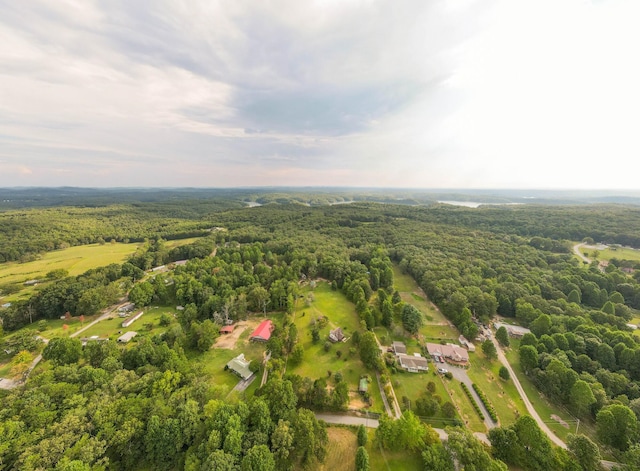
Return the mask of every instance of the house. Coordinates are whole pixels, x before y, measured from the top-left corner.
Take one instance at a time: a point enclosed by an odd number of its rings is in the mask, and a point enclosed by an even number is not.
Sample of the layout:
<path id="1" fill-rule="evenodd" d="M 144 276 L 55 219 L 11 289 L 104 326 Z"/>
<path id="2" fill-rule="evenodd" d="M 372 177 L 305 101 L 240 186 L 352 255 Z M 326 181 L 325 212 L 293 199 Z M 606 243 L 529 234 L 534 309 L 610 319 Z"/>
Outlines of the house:
<path id="1" fill-rule="evenodd" d="M 467 340 L 464 336 L 460 335 L 458 341 L 459 339 L 459 343 L 469 351 L 474 353 L 476 349 L 474 344 Z"/>
<path id="2" fill-rule="evenodd" d="M 128 343 L 131 339 L 137 335 L 137 331 L 129 331 L 124 334 L 117 339 L 118 343 Z"/>
<path id="3" fill-rule="evenodd" d="M 251 378 L 255 374 L 249 369 L 250 361 L 246 360 L 243 353 L 228 362 L 224 368 L 230 370 L 244 380 Z"/>
<path id="4" fill-rule="evenodd" d="M 338 342 L 342 342 L 345 338 L 345 336 L 340 327 L 330 331 L 329 336 L 329 340 L 334 343 Z"/>
<path id="5" fill-rule="evenodd" d="M 122 327 L 126 328 L 130 326 L 130 325 L 141 317 L 144 313 L 145 312 L 141 311 L 139 313 L 129 319 L 128 319 L 122 323 Z"/>
<path id="6" fill-rule="evenodd" d="M 227 325 L 223 327 L 220 328 L 219 333 L 222 334 L 229 334 L 233 332 L 235 328 L 235 325 L 233 324 L 231 325 Z"/>
<path id="7" fill-rule="evenodd" d="M 260 324 L 254 331 L 250 336 L 250 340 L 266 342 L 270 339 L 272 332 L 274 328 L 273 324 L 271 320 L 267 319 Z"/>
<path id="8" fill-rule="evenodd" d="M 495 321 L 494 325 L 496 329 L 501 327 L 505 327 L 509 336 L 516 338 L 521 338 L 527 333 L 531 333 L 530 329 L 524 327 L 508 324 L 496 322 Z"/>
<path id="9" fill-rule="evenodd" d="M 29 280 L 24 282 L 24 286 L 36 286 L 39 282 L 39 280 L 35 279 L 31 280 Z"/>
<path id="10" fill-rule="evenodd" d="M 428 360 L 417 353 L 414 353 L 414 355 L 398 354 L 397 356 L 401 367 L 407 371 L 416 373 L 422 371 L 428 371 Z"/>
<path id="11" fill-rule="evenodd" d="M 135 306 L 135 304 L 131 302 L 124 304 L 118 308 L 118 311 L 121 313 L 127 313 L 134 310 Z"/>
<path id="12" fill-rule="evenodd" d="M 392 345 L 393 350 L 396 355 L 405 354 L 407 353 L 407 349 L 405 344 L 402 342 L 394 341 Z"/>
<path id="13" fill-rule="evenodd" d="M 449 343 L 445 345 L 427 343 L 427 349 L 430 355 L 437 359 L 439 358 L 443 358 L 453 363 L 460 364 L 466 364 L 469 360 L 468 351 L 465 349 L 457 345 Z"/>

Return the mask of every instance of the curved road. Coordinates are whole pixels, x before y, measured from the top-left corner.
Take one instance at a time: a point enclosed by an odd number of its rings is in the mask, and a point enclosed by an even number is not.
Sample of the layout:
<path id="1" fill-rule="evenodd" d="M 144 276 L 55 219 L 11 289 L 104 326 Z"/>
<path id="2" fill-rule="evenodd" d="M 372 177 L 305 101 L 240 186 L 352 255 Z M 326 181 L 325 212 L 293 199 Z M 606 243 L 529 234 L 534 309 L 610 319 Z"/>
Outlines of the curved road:
<path id="1" fill-rule="evenodd" d="M 491 335 L 491 340 L 494 344 L 496 348 L 499 360 L 508 370 L 512 380 L 525 405 L 529 414 L 534 418 L 540 428 L 550 439 L 554 444 L 567 450 L 567 445 L 553 433 L 549 427 L 545 424 L 537 412 L 528 398 L 514 371 L 503 352 L 494 335 Z"/>
<path id="2" fill-rule="evenodd" d="M 580 250 L 580 248 L 581 248 L 587 244 L 583 242 L 584 243 L 577 244 L 573 246 L 573 250 L 575 255 L 576 255 L 583 261 L 588 264 L 592 263 L 591 262 L 591 259 L 590 259 L 583 254 Z"/>

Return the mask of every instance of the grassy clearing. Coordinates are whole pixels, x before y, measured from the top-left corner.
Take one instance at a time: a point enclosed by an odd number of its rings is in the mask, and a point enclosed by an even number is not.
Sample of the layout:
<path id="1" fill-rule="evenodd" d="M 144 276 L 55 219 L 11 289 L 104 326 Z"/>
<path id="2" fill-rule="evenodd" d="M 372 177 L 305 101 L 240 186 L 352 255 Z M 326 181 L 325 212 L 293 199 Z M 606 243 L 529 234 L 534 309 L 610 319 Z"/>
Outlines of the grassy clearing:
<path id="1" fill-rule="evenodd" d="M 411 407 L 414 408 L 416 400 L 422 396 L 427 390 L 427 384 L 432 381 L 436 386 L 435 394 L 442 398 L 442 403 L 446 402 L 450 402 L 449 394 L 441 379 L 432 368 L 428 373 L 418 373 L 400 372 L 391 376 L 396 395 L 401 407 L 403 407 L 403 397 L 407 397 L 411 402 Z M 432 417 L 420 417 L 423 421 L 434 427 L 443 428 L 454 423 L 452 419 L 447 418 L 440 413 Z"/>
<path id="2" fill-rule="evenodd" d="M 9 361 L 4 362 L 0 363 L 0 378 L 7 378 L 10 376 L 11 366 Z"/>
<path id="3" fill-rule="evenodd" d="M 433 305 L 425 296 L 423 292 L 413 278 L 409 275 L 403 274 L 398 266 L 394 265 L 393 269 L 394 273 L 394 287 L 400 294 L 402 300 L 413 305 L 424 314 L 428 323 L 447 323 L 446 318 Z"/>
<path id="4" fill-rule="evenodd" d="M 194 238 L 179 239 L 166 241 L 165 243 L 165 247 L 169 249 L 182 246 L 193 243 L 201 239 L 201 237 L 192 237 Z"/>
<path id="5" fill-rule="evenodd" d="M 473 362 L 473 368 L 468 369 L 468 374 L 471 380 L 479 386 L 485 394 L 495 409 L 501 426 L 506 426 L 510 425 L 516 421 L 518 417 L 527 413 L 525 405 L 511 380 L 507 381 L 501 380 L 498 375 L 501 364 L 497 360 L 491 361 L 487 360 L 482 352 L 479 348 L 475 354 Z"/>
<path id="6" fill-rule="evenodd" d="M 287 372 L 314 379 L 329 376 L 329 372 L 334 373 L 341 372 L 351 391 L 357 391 L 359 379 L 364 374 L 369 374 L 373 380 L 369 390 L 373 403 L 371 409 L 378 412 L 383 412 L 383 403 L 375 381 L 374 373 L 366 369 L 360 360 L 357 352 L 352 355 L 349 351 L 354 346 L 351 340 L 331 345 L 327 352 L 324 347 L 325 343 L 328 339 L 329 331 L 337 327 L 341 327 L 346 337 L 351 337 L 354 331 L 359 330 L 360 321 L 353 304 L 347 300 L 343 293 L 331 290 L 330 284 L 321 281 L 313 290 L 306 286 L 302 292 L 305 296 L 309 293 L 313 293 L 313 301 L 308 305 L 302 303 L 295 309 L 294 321 L 298 330 L 298 341 L 304 349 L 304 357 L 300 365 L 294 366 L 289 363 L 287 367 Z M 320 340 L 314 344 L 312 338 L 312 322 L 322 316 L 327 316 L 328 324 L 320 330 Z M 341 351 L 340 357 L 336 354 Z"/>
<path id="7" fill-rule="evenodd" d="M 103 245 L 94 244 L 72 247 L 47 253 L 37 260 L 25 263 L 9 262 L 0 264 L 0 284 L 23 284 L 25 281 L 44 278 L 48 272 L 58 269 L 66 269 L 71 276 L 79 275 L 90 269 L 108 265 L 112 263 L 122 263 L 138 249 L 139 244 L 108 243 Z M 33 286 L 27 287 L 23 286 L 20 291 L 2 298 L 4 302 L 12 302 L 29 296 L 38 288 Z"/>
<path id="8" fill-rule="evenodd" d="M 327 428 L 327 432 L 329 440 L 325 462 L 317 467 L 318 471 L 355 471 L 355 458 L 357 447 L 357 439 L 356 435 L 352 429 L 340 427 L 334 427 L 332 426 Z"/>
<path id="9" fill-rule="evenodd" d="M 511 347 L 505 353 L 507 358 L 518 378 L 528 398 L 542 419 L 556 435 L 565 442 L 569 433 L 575 433 L 576 420 L 565 410 L 553 404 L 539 392 L 527 376 L 522 371 L 518 351 L 519 345 L 519 341 L 511 340 Z M 579 432 L 589 436 L 591 439 L 595 440 L 595 429 L 588 424 L 581 422 Z M 557 415 L 570 425 L 568 429 L 551 419 L 551 415 Z"/>
<path id="10" fill-rule="evenodd" d="M 604 250 L 597 250 L 598 253 L 597 260 L 610 260 L 614 258 L 621 260 L 640 261 L 640 250 L 628 248 L 611 247 Z M 593 258 L 593 255 L 596 249 L 588 249 L 583 247 L 579 250 L 589 258 Z"/>
<path id="11" fill-rule="evenodd" d="M 371 471 L 391 471 L 395 470 L 410 471 L 421 471 L 424 467 L 420 454 L 410 452 L 405 450 L 393 451 L 381 449 L 376 443 L 374 430 L 369 430 L 369 437 L 366 448 L 369 454 L 370 467 Z"/>

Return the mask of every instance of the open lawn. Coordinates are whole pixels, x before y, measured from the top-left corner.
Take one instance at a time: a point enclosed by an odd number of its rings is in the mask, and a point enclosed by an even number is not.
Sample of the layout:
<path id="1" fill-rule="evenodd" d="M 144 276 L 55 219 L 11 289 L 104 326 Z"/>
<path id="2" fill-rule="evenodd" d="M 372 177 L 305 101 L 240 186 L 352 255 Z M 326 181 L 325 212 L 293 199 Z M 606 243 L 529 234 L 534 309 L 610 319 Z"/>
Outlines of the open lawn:
<path id="1" fill-rule="evenodd" d="M 407 397 L 411 402 L 411 406 L 415 414 L 415 401 L 423 395 L 427 390 L 427 384 L 432 381 L 436 387 L 435 395 L 439 396 L 443 401 L 440 403 L 450 402 L 450 398 L 441 378 L 435 373 L 434 366 L 430 364 L 430 371 L 426 373 L 418 373 L 400 372 L 391 376 L 395 392 L 402 409 L 404 405 L 403 397 Z M 449 425 L 453 425 L 454 419 L 450 419 L 439 413 L 432 417 L 420 417 L 423 421 L 434 427 L 443 428 Z"/>
<path id="2" fill-rule="evenodd" d="M 137 320 L 127 328 L 122 327 L 122 323 L 128 318 L 120 318 L 116 313 L 112 314 L 112 318 L 104 320 L 100 322 L 83 332 L 80 336 L 86 338 L 93 336 L 98 336 L 101 338 L 109 338 L 116 339 L 127 331 L 136 331 L 139 335 L 147 333 L 154 334 L 164 331 L 165 328 L 159 326 L 159 320 L 163 312 L 171 315 L 175 312 L 175 308 L 169 307 L 159 307 L 155 306 L 142 309 L 144 313 L 142 317 Z M 134 310 L 131 315 L 134 316 L 141 310 Z M 152 324 L 152 329 L 148 329 L 144 324 Z"/>
<path id="3" fill-rule="evenodd" d="M 499 419 L 499 425 L 504 426 L 510 425 L 516 421 L 518 417 L 527 413 L 526 408 L 512 381 L 505 381 L 499 378 L 499 370 L 501 365 L 498 360 L 488 361 L 480 349 L 478 349 L 475 354 L 472 362 L 473 366 L 467 371 L 469 378 L 481 388 L 495 409 Z"/>
<path id="4" fill-rule="evenodd" d="M 315 380 L 321 377 L 327 378 L 330 373 L 341 372 L 351 391 L 357 390 L 360 376 L 368 373 L 374 381 L 370 384 L 369 391 L 373 401 L 372 410 L 379 412 L 384 411 L 381 397 L 375 381 L 374 373 L 366 369 L 362 363 L 357 352 L 350 354 L 350 349 L 355 347 L 350 338 L 355 330 L 359 329 L 360 321 L 353 304 L 339 291 L 333 291 L 327 282 L 319 282 L 314 290 L 306 286 L 302 291 L 306 298 L 309 292 L 313 294 L 313 300 L 310 305 L 300 300 L 294 314 L 294 321 L 298 330 L 298 341 L 304 349 L 304 356 L 302 361 L 297 367 L 288 362 L 287 372 L 310 378 Z M 334 344 L 326 351 L 324 346 L 328 339 L 329 331 L 337 327 L 341 327 L 348 341 Z M 312 323 L 324 316 L 328 318 L 326 325 L 320 329 L 320 339 L 317 343 L 313 343 L 312 334 Z M 337 352 L 341 352 L 339 357 Z"/>
<path id="5" fill-rule="evenodd" d="M 58 269 L 66 269 L 72 277 L 83 273 L 90 269 L 108 265 L 112 263 L 122 263 L 138 248 L 139 244 L 108 243 L 103 245 L 95 244 L 77 246 L 46 253 L 40 259 L 25 263 L 9 262 L 0 264 L 0 285 L 9 284 L 20 284 L 22 289 L 18 292 L 2 297 L 3 302 L 10 302 L 27 297 L 35 291 L 37 287 L 21 285 L 27 280 L 43 280 L 48 272 Z"/>
<path id="6" fill-rule="evenodd" d="M 179 239 L 173 240 L 169 240 L 165 242 L 165 247 L 169 249 L 182 246 L 189 244 L 192 244 L 202 238 L 200 237 L 192 237 L 194 238 Z"/>
<path id="7" fill-rule="evenodd" d="M 438 311 L 426 297 L 424 293 L 415 281 L 411 276 L 403 273 L 397 265 L 394 265 L 394 287 L 400 294 L 403 301 L 410 303 L 423 313 L 428 324 L 448 323 L 447 319 Z"/>
<path id="8" fill-rule="evenodd" d="M 610 260 L 614 258 L 621 260 L 640 261 L 640 250 L 630 248 L 616 247 L 610 247 L 603 250 L 597 250 L 598 255 L 596 260 Z M 579 250 L 589 258 L 593 258 L 593 255 L 596 249 L 589 249 L 584 247 Z"/>
<path id="9" fill-rule="evenodd" d="M 487 432 L 484 421 L 479 416 L 475 410 L 469 398 L 463 390 L 460 382 L 454 379 L 452 380 L 447 380 L 446 378 L 442 378 L 443 383 L 445 383 L 447 390 L 450 392 L 453 402 L 457 409 L 466 427 L 473 432 Z"/>
<path id="10" fill-rule="evenodd" d="M 370 429 L 366 448 L 369 454 L 370 467 L 371 471 L 392 471 L 396 470 L 409 471 L 422 471 L 424 467 L 421 456 L 417 453 L 414 453 L 404 450 L 393 451 L 381 449 L 377 444 L 375 438 L 375 431 Z"/>
<path id="11" fill-rule="evenodd" d="M 319 465 L 316 469 L 319 471 L 355 471 L 355 458 L 357 447 L 357 439 L 356 435 L 352 429 L 347 428 L 331 426 L 327 428 L 327 433 L 329 440 L 326 451 L 326 457 L 325 462 Z"/>
<path id="12" fill-rule="evenodd" d="M 212 378 L 213 384 L 223 388 L 223 396 L 229 393 L 238 383 L 239 379 L 233 372 L 223 370 L 230 360 L 243 353 L 248 361 L 255 360 L 262 361 L 266 346 L 264 343 L 256 342 L 252 342 L 248 340 L 250 334 L 250 330 L 245 330 L 240 336 L 233 349 L 223 348 L 212 348 L 208 351 L 203 353 L 193 352 L 186 353 L 190 359 L 200 367 L 203 373 Z M 245 392 L 246 397 L 252 395 L 259 385 L 261 376 L 259 376 Z"/>

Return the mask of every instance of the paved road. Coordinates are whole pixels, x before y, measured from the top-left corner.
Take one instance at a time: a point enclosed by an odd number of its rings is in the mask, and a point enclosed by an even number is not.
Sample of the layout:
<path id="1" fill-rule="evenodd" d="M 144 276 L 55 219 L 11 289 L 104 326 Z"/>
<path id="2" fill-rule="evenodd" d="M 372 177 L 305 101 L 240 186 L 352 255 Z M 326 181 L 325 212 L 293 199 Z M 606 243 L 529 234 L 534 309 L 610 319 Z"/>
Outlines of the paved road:
<path id="1" fill-rule="evenodd" d="M 573 249 L 574 253 L 586 263 L 589 264 L 591 263 L 591 259 L 590 259 L 583 254 L 580 249 L 581 248 L 586 245 L 585 243 L 581 243 L 573 246 Z"/>
<path id="2" fill-rule="evenodd" d="M 40 354 L 33 359 L 33 360 L 22 379 L 16 380 L 3 379 L 0 383 L 0 389 L 12 389 L 24 383 L 33 370 L 42 359 L 42 355 Z M 76 337 L 81 333 L 87 330 L 99 322 L 108 318 L 119 307 L 124 304 L 120 303 L 106 309 L 106 311 L 96 319 L 70 335 L 70 337 Z M 36 336 L 46 344 L 49 343 L 49 339 L 40 336 Z"/>
<path id="3" fill-rule="evenodd" d="M 567 445 L 553 433 L 549 427 L 545 424 L 537 412 L 528 398 L 514 371 L 503 352 L 501 347 L 496 340 L 494 335 L 492 334 L 491 339 L 496 348 L 499 360 L 508 370 L 511 378 L 527 409 L 528 413 L 534 418 L 543 432 L 547 435 L 554 444 L 567 450 Z"/>
<path id="4" fill-rule="evenodd" d="M 369 428 L 378 428 L 379 422 L 377 419 L 336 414 L 316 413 L 315 415 L 318 420 L 322 420 L 327 423 L 336 424 L 356 426 L 363 425 Z M 448 440 L 448 433 L 443 429 L 437 428 L 433 429 L 438 433 L 440 440 Z M 489 445 L 491 445 L 486 435 L 482 433 L 474 433 L 474 436 L 481 441 Z"/>

